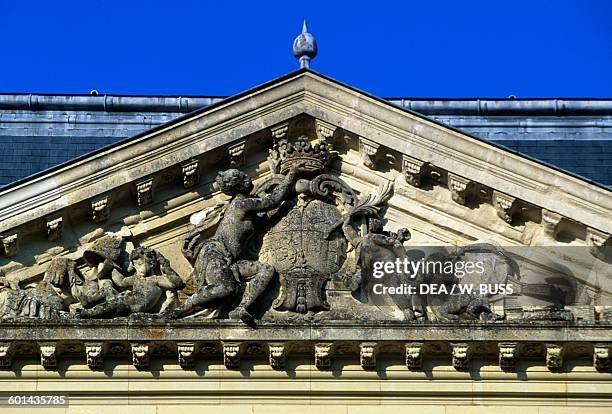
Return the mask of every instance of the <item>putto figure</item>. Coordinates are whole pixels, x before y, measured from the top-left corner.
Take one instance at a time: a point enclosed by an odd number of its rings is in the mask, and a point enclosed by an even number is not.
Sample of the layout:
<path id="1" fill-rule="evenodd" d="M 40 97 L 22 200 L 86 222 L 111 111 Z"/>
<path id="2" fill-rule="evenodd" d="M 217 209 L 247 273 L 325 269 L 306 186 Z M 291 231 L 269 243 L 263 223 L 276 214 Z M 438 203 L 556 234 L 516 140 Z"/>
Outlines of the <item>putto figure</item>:
<path id="1" fill-rule="evenodd" d="M 248 175 L 237 169 L 232 169 L 220 172 L 216 179 L 215 187 L 225 194 L 232 197 L 231 201 L 220 208 L 214 207 L 213 218 L 206 217 L 186 238 L 183 250 L 186 257 L 194 259 L 194 274 L 197 284 L 197 291 L 176 309 L 167 313 L 168 317 L 178 318 L 210 306 L 213 302 L 230 297 L 237 292 L 240 282 L 247 282 L 240 304 L 228 315 L 233 319 L 240 319 L 247 323 L 251 323 L 253 319 L 247 308 L 260 296 L 274 276 L 274 269 L 271 265 L 257 261 L 241 259 L 244 247 L 254 231 L 254 220 L 257 213 L 269 211 L 279 207 L 288 194 L 294 182 L 297 171 L 308 170 L 303 162 L 295 162 L 290 170 L 270 195 L 265 197 L 257 197 L 249 196 L 254 186 Z M 213 236 L 201 241 L 203 233 L 218 222 L 218 226 Z"/>
<path id="2" fill-rule="evenodd" d="M 162 312 L 175 302 L 176 292 L 185 286 L 183 281 L 174 271 L 165 257 L 155 250 L 145 247 L 137 247 L 130 254 L 130 270 L 135 273 L 131 276 L 125 277 L 120 273 L 113 273 L 112 280 L 119 290 L 129 289 L 102 303 L 95 306 L 90 309 L 83 309 L 79 315 L 84 318 L 91 318 L 109 316 L 124 316 L 139 313 L 149 313 Z M 166 293 L 166 300 L 162 301 L 163 294 Z"/>

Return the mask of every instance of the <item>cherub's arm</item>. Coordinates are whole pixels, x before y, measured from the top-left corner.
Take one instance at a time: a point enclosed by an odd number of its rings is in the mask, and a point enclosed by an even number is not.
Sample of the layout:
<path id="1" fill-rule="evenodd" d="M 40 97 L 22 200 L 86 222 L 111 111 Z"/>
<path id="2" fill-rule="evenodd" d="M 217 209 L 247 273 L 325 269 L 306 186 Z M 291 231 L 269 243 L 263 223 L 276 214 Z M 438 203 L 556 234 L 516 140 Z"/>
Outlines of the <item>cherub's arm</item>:
<path id="1" fill-rule="evenodd" d="M 171 291 L 177 291 L 183 289 L 185 286 L 185 284 L 178 274 L 173 271 L 164 271 L 164 275 L 155 276 L 151 276 L 146 279 L 152 281 L 158 285 L 161 289 Z"/>
<path id="2" fill-rule="evenodd" d="M 251 197 L 237 202 L 237 207 L 246 211 L 264 211 L 271 210 L 279 206 L 285 198 L 290 189 L 295 177 L 296 173 L 292 171 L 287 174 L 285 178 L 273 191 L 268 197 Z"/>
<path id="3" fill-rule="evenodd" d="M 135 277 L 133 276 L 125 277 L 119 272 L 113 272 L 112 275 L 112 280 L 114 284 L 118 287 L 122 289 L 128 289 L 133 287 L 135 281 Z"/>
<path id="4" fill-rule="evenodd" d="M 387 247 L 391 247 L 393 251 L 397 257 L 401 258 L 405 257 L 405 249 L 402 243 L 395 237 L 389 236 L 382 234 L 376 234 L 370 233 L 368 236 L 374 243 L 380 246 Z"/>

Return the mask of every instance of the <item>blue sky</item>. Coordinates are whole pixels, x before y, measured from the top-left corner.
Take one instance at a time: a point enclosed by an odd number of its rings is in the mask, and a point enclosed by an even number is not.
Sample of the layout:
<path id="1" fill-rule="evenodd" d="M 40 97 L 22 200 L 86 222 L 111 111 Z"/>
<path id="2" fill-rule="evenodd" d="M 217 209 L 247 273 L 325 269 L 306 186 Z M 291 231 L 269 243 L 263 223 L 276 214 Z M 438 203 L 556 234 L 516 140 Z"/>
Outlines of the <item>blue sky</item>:
<path id="1" fill-rule="evenodd" d="M 250 1 L 246 2 L 218 1 L 32 1 L 0 0 L 0 92 L 69 93 L 87 93 L 92 89 L 111 94 L 231 95 L 282 75 L 297 68 L 298 64 L 291 54 L 291 43 L 300 30 L 305 16 L 319 44 L 319 56 L 312 62 L 312 68 L 334 78 L 382 97 L 506 97 L 513 94 L 519 97 L 612 97 L 612 1 L 431 1 Z"/>

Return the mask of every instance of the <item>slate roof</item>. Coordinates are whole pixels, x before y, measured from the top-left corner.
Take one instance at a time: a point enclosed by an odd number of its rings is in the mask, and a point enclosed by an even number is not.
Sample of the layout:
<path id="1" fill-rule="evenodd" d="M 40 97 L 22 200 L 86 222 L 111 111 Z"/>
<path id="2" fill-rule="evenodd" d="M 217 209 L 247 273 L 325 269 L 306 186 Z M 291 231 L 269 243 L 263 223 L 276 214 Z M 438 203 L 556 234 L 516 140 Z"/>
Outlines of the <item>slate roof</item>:
<path id="1" fill-rule="evenodd" d="M 49 95 L 19 94 L 0 94 L 0 187 L 8 184 L 165 123 L 194 110 L 205 107 L 221 100 L 220 97 Z M 486 139 L 603 185 L 612 188 L 612 100 L 576 99 L 426 99 L 393 98 L 388 101 L 427 116 L 481 138 Z"/>

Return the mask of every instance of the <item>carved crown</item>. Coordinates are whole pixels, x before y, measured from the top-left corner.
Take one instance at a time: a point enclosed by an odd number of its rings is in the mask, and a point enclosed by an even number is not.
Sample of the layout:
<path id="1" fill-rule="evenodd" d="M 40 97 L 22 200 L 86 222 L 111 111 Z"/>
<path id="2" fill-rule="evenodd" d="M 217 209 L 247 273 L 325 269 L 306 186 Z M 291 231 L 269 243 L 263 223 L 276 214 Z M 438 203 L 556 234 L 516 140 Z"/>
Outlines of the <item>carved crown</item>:
<path id="1" fill-rule="evenodd" d="M 294 143 L 290 142 L 286 139 L 281 139 L 275 144 L 280 162 L 280 169 L 281 173 L 288 171 L 291 165 L 296 162 L 301 161 L 305 162 L 305 168 L 312 170 L 321 170 L 326 166 L 333 156 L 333 152 L 330 144 L 324 141 L 311 143 L 306 135 L 301 135 Z"/>

